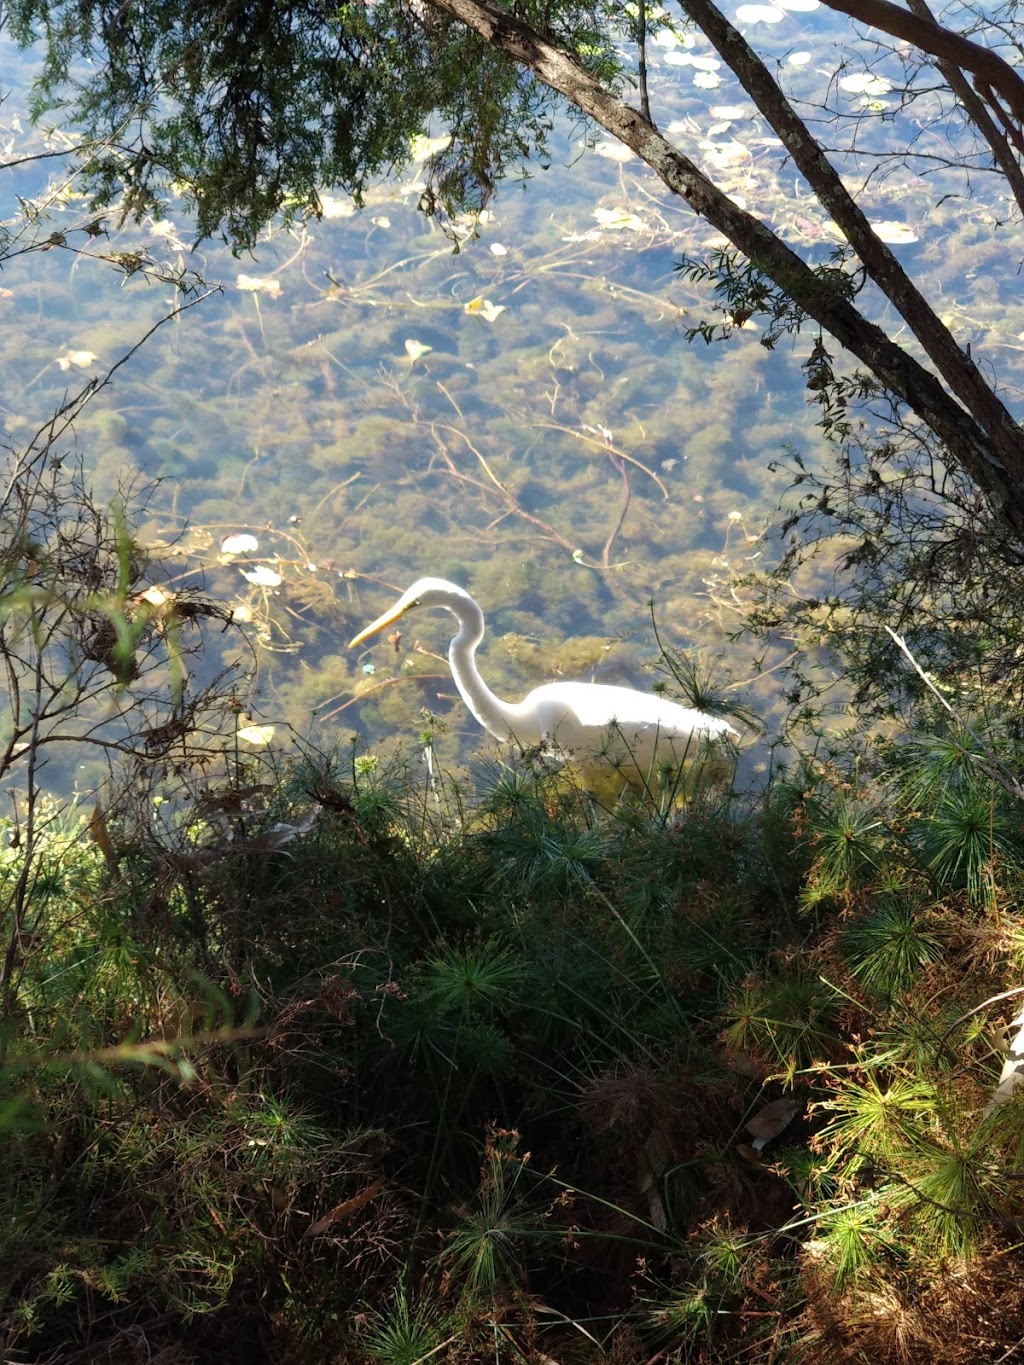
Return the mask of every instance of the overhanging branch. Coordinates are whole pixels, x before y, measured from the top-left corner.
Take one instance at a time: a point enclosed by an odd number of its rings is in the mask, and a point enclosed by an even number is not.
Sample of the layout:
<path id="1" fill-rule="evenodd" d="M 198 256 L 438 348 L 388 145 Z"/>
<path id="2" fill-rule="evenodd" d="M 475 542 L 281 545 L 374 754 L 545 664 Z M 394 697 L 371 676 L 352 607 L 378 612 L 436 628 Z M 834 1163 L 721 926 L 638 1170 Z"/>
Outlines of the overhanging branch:
<path id="1" fill-rule="evenodd" d="M 991 89 L 999 94 L 1016 121 L 1018 131 L 1024 122 L 1024 82 L 1011 65 L 990 49 L 938 24 L 933 18 L 910 12 L 887 0 L 823 0 L 828 7 L 913 45 L 920 50 L 971 72 L 980 90 Z"/>
<path id="2" fill-rule="evenodd" d="M 942 379 L 983 428 L 1007 470 L 1024 487 L 1024 439 L 1018 424 L 985 380 L 972 358 L 965 353 L 905 271 L 890 248 L 880 239 L 816 141 L 754 51 L 711 0 L 680 0 L 683 9 L 708 37 L 782 141 L 797 168 L 857 254 L 872 280 L 893 304 L 935 366 Z"/>
<path id="3" fill-rule="evenodd" d="M 1009 464 L 988 431 L 946 391 L 939 379 L 833 289 L 760 220 L 741 209 L 638 112 L 606 88 L 567 52 L 554 46 L 526 24 L 485 0 L 426 0 L 430 6 L 455 17 L 561 95 L 634 152 L 657 174 L 664 184 L 713 225 L 796 302 L 798 306 L 865 365 L 927 424 L 992 502 L 1017 537 L 1024 541 L 1024 443 Z M 1020 438 L 1019 428 L 1005 436 Z"/>

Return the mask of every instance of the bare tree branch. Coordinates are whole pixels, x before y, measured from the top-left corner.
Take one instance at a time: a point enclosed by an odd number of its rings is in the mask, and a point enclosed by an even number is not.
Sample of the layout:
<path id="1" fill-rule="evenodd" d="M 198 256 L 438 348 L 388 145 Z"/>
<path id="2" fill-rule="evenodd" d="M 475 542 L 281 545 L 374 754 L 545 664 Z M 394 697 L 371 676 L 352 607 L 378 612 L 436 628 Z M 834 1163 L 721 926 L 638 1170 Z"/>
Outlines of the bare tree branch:
<path id="1" fill-rule="evenodd" d="M 999 169 L 1007 180 L 1019 208 L 1024 215 L 1024 172 L 1005 135 L 993 120 L 986 104 L 967 80 L 959 66 L 943 58 L 936 58 L 936 66 L 960 101 L 966 113 L 975 125 L 988 146 Z M 925 0 L 907 0 L 913 13 L 934 23 L 935 19 Z"/>
<path id="2" fill-rule="evenodd" d="M 1001 95 L 1017 122 L 1017 130 L 1024 124 L 1024 83 L 1013 67 L 992 50 L 936 23 L 932 17 L 909 12 L 887 0 L 823 0 L 827 6 L 864 24 L 875 27 L 932 55 L 972 73 L 980 93 L 985 97 L 985 91 L 994 91 Z"/>

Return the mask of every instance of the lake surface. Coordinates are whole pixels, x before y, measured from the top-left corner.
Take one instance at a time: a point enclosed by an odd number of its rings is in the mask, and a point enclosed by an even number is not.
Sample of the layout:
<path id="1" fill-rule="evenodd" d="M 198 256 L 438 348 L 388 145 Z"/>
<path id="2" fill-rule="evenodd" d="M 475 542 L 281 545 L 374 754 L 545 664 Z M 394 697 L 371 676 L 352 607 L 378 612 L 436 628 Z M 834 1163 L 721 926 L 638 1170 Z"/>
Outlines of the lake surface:
<path id="1" fill-rule="evenodd" d="M 771 720 L 783 711 L 778 682 L 756 674 L 760 646 L 728 637 L 743 623 L 744 601 L 733 582 L 775 553 L 761 534 L 789 480 L 768 467 L 794 448 L 813 466 L 821 448 L 800 368 L 815 340 L 810 332 L 767 352 L 750 324 L 715 346 L 686 342 L 686 328 L 711 315 L 706 296 L 672 269 L 718 240 L 626 150 L 565 124 L 551 169 L 505 187 L 479 225 L 456 224 L 459 245 L 417 211 L 418 167 L 374 192 L 363 210 L 325 190 L 322 220 L 268 231 L 251 258 L 208 243 L 191 252 L 188 218 L 173 204 L 164 219 L 120 226 L 106 214 L 104 235 L 10 260 L 0 281 L 4 438 L 17 447 L 80 382 L 103 373 L 175 305 L 170 287 L 117 276 L 102 254 L 130 250 L 199 272 L 216 293 L 155 332 L 76 423 L 76 442 L 101 496 L 112 497 L 128 472 L 160 480 L 144 522 L 149 539 L 172 546 L 174 583 L 204 585 L 233 605 L 259 657 L 258 685 L 247 711 L 286 740 L 289 726 L 324 748 L 351 735 L 415 747 L 427 713 L 436 718 L 434 749 L 442 765 L 492 751 L 456 696 L 444 659 L 451 618 L 441 612 L 406 618 L 400 641 L 349 652 L 345 642 L 422 573 L 450 577 L 477 595 L 489 622 L 480 668 L 498 693 L 515 698 L 539 682 L 567 676 L 646 687 L 656 651 L 648 603 L 667 642 L 723 658 L 738 694 Z M 974 199 L 941 199 L 940 180 L 925 178 L 949 127 L 900 110 L 878 85 L 843 92 L 836 66 L 835 17 L 792 10 L 750 36 L 776 55 L 796 93 L 887 118 L 884 137 L 897 146 L 912 118 L 917 161 L 882 177 L 860 162 L 860 198 L 873 220 L 887 223 L 899 257 L 946 301 L 953 329 L 998 367 L 1009 403 L 1020 406 L 1024 311 L 997 180 L 978 183 Z M 825 260 L 836 240 L 746 97 L 716 67 L 703 38 L 688 48 L 666 35 L 651 47 L 652 102 L 679 145 L 813 260 Z M 16 195 L 45 202 L 61 232 L 91 219 L 73 184 L 61 193 L 60 164 L 40 162 L 5 172 L 3 219 L 17 220 Z M 0 112 L 5 161 L 60 142 L 29 126 L 21 77 Z M 257 548 L 225 553 L 239 534 L 253 537 Z M 14 49 L 0 42 L 3 70 L 14 71 Z"/>

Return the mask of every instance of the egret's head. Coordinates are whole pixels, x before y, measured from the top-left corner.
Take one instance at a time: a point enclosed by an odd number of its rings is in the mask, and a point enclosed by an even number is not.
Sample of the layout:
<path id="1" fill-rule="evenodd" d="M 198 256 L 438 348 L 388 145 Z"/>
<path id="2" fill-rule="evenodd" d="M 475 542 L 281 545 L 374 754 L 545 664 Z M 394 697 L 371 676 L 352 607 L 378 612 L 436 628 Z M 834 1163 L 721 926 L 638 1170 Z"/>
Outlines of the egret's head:
<path id="1" fill-rule="evenodd" d="M 464 590 L 447 580 L 431 577 L 425 577 L 416 581 L 398 600 L 391 608 L 356 635 L 350 642 L 349 647 L 354 647 L 393 623 L 412 608 L 437 606 L 446 608 L 461 618 L 465 610 L 478 610 L 472 597 Z"/>

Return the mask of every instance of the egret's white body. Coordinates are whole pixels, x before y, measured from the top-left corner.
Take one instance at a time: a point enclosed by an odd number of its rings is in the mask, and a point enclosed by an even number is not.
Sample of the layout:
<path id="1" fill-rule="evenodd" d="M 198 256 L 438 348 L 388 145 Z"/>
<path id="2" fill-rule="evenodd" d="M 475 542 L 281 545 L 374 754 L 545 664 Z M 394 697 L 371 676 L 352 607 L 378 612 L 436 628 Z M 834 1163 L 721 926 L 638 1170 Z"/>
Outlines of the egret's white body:
<path id="1" fill-rule="evenodd" d="M 536 748 L 549 757 L 573 761 L 585 768 L 618 772 L 626 781 L 647 783 L 664 765 L 677 765 L 694 756 L 701 740 L 738 733 L 725 719 L 626 687 L 578 682 L 553 682 L 536 687 L 519 703 L 504 702 L 489 689 L 476 667 L 475 652 L 484 635 L 484 614 L 469 593 L 447 580 L 428 577 L 416 581 L 389 610 L 353 638 L 351 648 L 395 622 L 413 607 L 443 607 L 456 616 L 460 627 L 449 646 L 449 662 L 458 691 L 476 720 L 493 735 L 527 750 Z"/>

